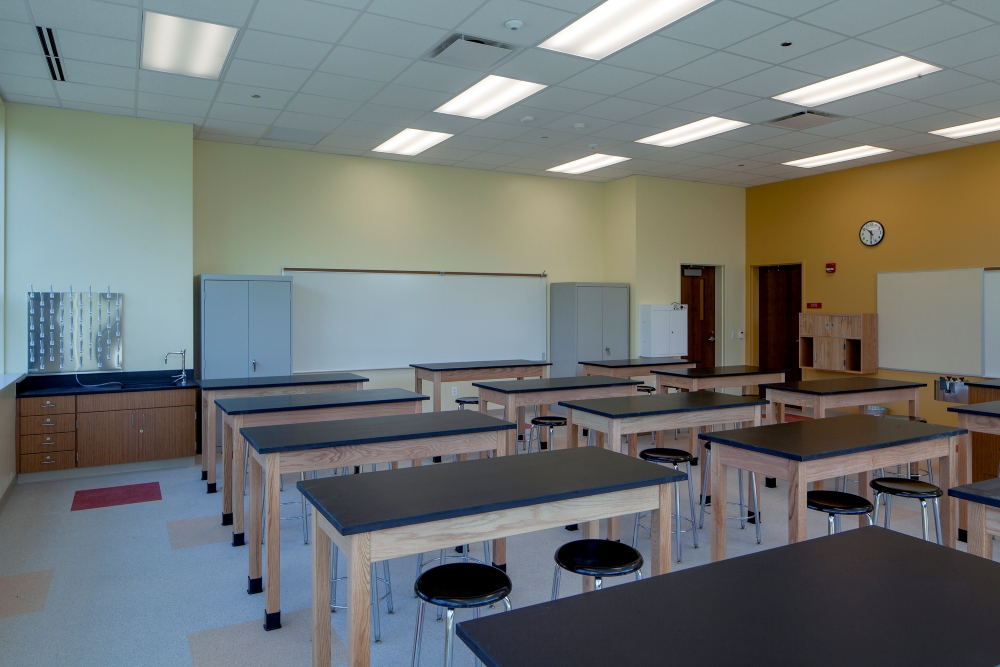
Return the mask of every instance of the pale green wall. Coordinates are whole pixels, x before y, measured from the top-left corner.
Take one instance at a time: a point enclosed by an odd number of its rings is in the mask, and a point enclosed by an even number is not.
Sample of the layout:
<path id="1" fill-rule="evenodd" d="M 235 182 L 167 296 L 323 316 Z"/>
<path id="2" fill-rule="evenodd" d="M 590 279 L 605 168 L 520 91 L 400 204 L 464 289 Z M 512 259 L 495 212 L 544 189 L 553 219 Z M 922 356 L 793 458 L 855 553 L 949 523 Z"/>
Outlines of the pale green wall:
<path id="1" fill-rule="evenodd" d="M 123 334 L 125 370 L 163 369 L 164 352 L 192 346 L 192 129 L 190 125 L 8 103 L 7 110 L 5 367 L 9 373 L 26 369 L 26 296 L 31 283 L 36 288 L 79 289 L 110 289 L 124 292 Z"/>

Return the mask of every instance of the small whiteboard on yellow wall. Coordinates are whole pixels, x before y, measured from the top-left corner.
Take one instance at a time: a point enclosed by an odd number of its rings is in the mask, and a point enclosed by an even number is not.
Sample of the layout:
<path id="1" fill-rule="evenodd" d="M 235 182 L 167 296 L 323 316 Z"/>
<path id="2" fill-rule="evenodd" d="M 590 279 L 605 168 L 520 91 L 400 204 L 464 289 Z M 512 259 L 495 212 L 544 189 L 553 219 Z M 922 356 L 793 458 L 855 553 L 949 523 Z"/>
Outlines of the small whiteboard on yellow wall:
<path id="1" fill-rule="evenodd" d="M 970 269 L 877 273 L 877 301 L 879 340 L 879 364 L 881 368 L 942 374 L 984 376 L 984 342 L 986 327 L 984 317 L 984 269 Z"/>

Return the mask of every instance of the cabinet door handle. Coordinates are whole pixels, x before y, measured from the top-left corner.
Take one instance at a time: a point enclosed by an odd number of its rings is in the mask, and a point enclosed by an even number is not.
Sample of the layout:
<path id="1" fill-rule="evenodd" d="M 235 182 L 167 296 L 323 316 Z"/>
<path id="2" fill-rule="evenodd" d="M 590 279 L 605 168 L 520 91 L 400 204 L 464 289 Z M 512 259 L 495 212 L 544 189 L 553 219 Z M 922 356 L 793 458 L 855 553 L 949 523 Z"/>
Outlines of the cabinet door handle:
<path id="1" fill-rule="evenodd" d="M 608 347 L 606 347 L 605 352 L 610 355 L 610 348 Z"/>
<path id="2" fill-rule="evenodd" d="M 57 463 L 54 461 L 44 461 L 40 462 L 44 465 L 53 464 Z"/>
<path id="3" fill-rule="evenodd" d="M 256 372 L 256 359 L 252 360 L 252 364 L 253 372 Z"/>
<path id="4" fill-rule="evenodd" d="M 141 422 L 142 426 L 145 426 L 146 421 L 145 418 L 145 413 L 142 413 L 141 418 Z"/>
<path id="5" fill-rule="evenodd" d="M 133 413 L 131 416 L 131 426 L 135 427 L 135 422 L 134 415 Z"/>

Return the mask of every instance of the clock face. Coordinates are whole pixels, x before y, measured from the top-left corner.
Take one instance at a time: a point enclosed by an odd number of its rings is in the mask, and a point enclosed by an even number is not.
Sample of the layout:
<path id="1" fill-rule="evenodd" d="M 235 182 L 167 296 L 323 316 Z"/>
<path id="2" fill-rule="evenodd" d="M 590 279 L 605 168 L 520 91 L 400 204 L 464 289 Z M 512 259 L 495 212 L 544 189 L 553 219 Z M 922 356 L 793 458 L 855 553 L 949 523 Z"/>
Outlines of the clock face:
<path id="1" fill-rule="evenodd" d="M 873 220 L 865 223 L 860 230 L 860 239 L 863 244 L 867 246 L 874 246 L 881 242 L 884 236 L 884 228 L 882 224 Z"/>

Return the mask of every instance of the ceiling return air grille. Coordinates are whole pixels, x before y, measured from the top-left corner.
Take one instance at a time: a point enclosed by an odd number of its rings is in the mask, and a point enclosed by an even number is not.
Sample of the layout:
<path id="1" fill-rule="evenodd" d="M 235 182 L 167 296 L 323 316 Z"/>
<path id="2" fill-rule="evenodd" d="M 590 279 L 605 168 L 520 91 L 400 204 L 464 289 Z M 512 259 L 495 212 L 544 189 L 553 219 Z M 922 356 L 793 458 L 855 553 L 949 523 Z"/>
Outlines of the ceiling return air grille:
<path id="1" fill-rule="evenodd" d="M 56 81 L 65 81 L 61 60 L 56 45 L 53 32 L 51 28 L 44 28 L 36 25 L 36 29 L 48 67 L 52 79 Z"/>

